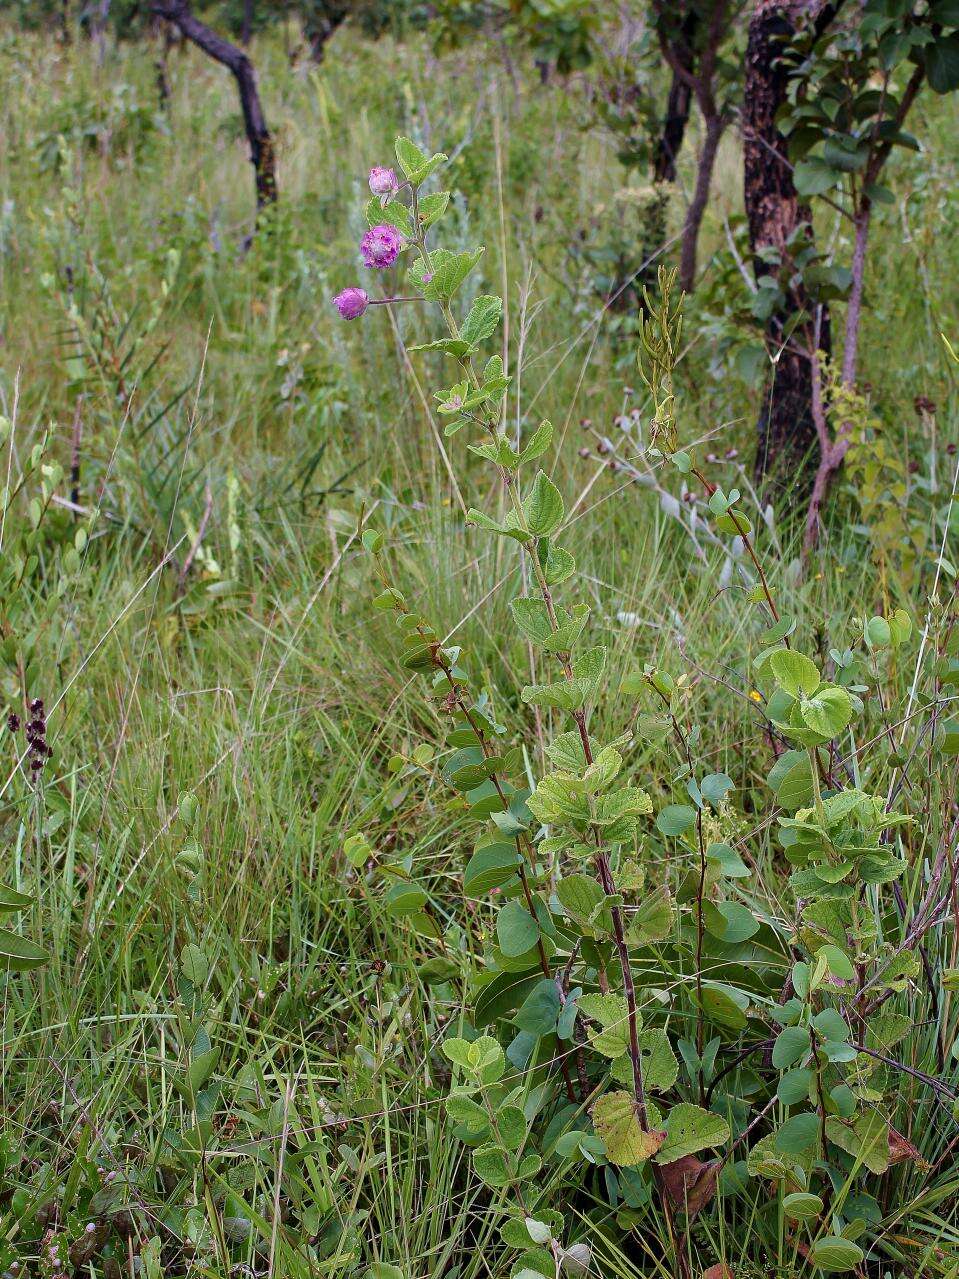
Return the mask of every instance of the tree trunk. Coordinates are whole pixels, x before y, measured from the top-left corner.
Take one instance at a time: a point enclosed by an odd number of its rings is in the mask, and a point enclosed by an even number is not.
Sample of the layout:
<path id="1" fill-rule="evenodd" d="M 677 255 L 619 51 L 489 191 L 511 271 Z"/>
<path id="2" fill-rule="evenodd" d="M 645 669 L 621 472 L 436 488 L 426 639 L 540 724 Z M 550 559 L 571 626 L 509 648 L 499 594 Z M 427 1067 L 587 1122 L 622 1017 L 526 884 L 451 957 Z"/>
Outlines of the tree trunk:
<path id="1" fill-rule="evenodd" d="M 244 0 L 243 7 L 243 14 L 240 39 L 244 47 L 248 46 L 251 41 L 254 16 L 254 8 L 255 0 Z"/>
<path id="2" fill-rule="evenodd" d="M 677 174 L 676 162 L 682 146 L 691 109 L 692 93 L 689 79 L 674 68 L 668 96 L 664 121 L 654 160 L 654 181 L 675 182 Z M 691 7 L 682 20 L 681 39 L 674 43 L 673 52 L 676 60 L 689 75 L 693 74 L 695 67 L 694 41 L 699 14 Z"/>
<path id="3" fill-rule="evenodd" d="M 305 26 L 305 32 L 311 51 L 311 60 L 318 65 L 324 60 L 326 45 L 347 17 L 347 9 L 345 5 L 328 5 L 323 7 L 323 12 L 310 17 Z"/>
<path id="4" fill-rule="evenodd" d="M 772 270 L 760 253 L 773 248 L 788 269 L 791 239 L 804 226 L 807 239 L 812 237 L 811 210 L 796 193 L 787 157 L 787 142 L 777 127 L 776 116 L 786 97 L 788 73 L 781 60 L 783 47 L 804 18 L 822 7 L 814 0 L 757 0 L 748 29 L 743 110 L 745 204 L 756 279 Z M 812 321 L 790 331 L 798 313 L 809 309 L 802 282 L 786 286 L 785 302 L 766 321 L 766 339 L 773 365 L 760 410 L 755 468 L 756 480 L 768 494 L 784 497 L 798 489 L 807 494 L 818 440 L 813 408 Z M 828 350 L 829 336 L 828 313 L 822 311 L 819 345 Z"/>
<path id="5" fill-rule="evenodd" d="M 724 125 L 723 119 L 717 115 L 705 120 L 705 134 L 702 149 L 698 158 L 695 191 L 688 207 L 682 235 L 680 273 L 680 285 L 685 292 L 692 292 L 695 284 L 698 238 L 702 220 L 708 201 L 715 162 Z"/>
<path id="6" fill-rule="evenodd" d="M 855 229 L 850 291 L 847 301 L 841 380 L 844 387 L 852 391 L 856 384 L 867 250 L 872 210 L 872 199 L 866 193 L 876 182 L 891 151 L 892 142 L 887 140 L 872 155 L 863 174 L 863 191 L 853 217 Z M 851 422 L 842 422 L 833 440 L 826 435 L 808 509 L 804 545 L 804 556 L 812 550 L 818 540 L 820 511 L 835 475 L 842 465 L 851 443 Z M 913 72 L 900 101 L 895 120 L 895 129 L 901 128 L 925 78 L 925 67 L 921 62 Z"/>
<path id="7" fill-rule="evenodd" d="M 690 87 L 674 73 L 670 87 L 662 132 L 657 146 L 654 165 L 654 179 L 658 181 L 675 182 L 677 174 L 676 160 L 681 149 L 690 113 L 692 95 Z"/>
<path id="8" fill-rule="evenodd" d="M 110 12 L 111 0 L 100 0 L 92 22 L 92 35 L 97 48 L 97 62 L 101 67 L 105 61 L 106 38 Z"/>
<path id="9" fill-rule="evenodd" d="M 251 160 L 254 167 L 257 210 L 262 210 L 277 200 L 274 148 L 259 99 L 255 70 L 248 56 L 240 49 L 198 20 L 193 14 L 188 0 L 154 0 L 153 11 L 177 25 L 183 36 L 198 46 L 204 53 L 229 69 L 237 83 L 246 134 L 250 146 Z"/>

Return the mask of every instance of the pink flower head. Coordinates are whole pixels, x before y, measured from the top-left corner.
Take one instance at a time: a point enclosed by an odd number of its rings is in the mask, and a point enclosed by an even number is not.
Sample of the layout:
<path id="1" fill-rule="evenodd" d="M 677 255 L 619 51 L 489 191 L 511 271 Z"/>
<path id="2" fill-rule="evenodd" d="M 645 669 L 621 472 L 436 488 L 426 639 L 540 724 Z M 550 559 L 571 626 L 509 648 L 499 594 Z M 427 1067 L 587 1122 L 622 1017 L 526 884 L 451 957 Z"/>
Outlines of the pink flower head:
<path id="1" fill-rule="evenodd" d="M 369 172 L 369 186 L 372 193 L 377 196 L 388 196 L 394 194 L 399 188 L 399 183 L 395 171 L 388 167 L 374 166 Z"/>
<path id="2" fill-rule="evenodd" d="M 346 320 L 350 320 L 361 317 L 369 305 L 369 299 L 365 290 L 356 286 L 352 286 L 345 289 L 333 298 L 333 303 L 342 318 Z"/>
<path id="3" fill-rule="evenodd" d="M 365 265 L 370 268 L 383 269 L 393 265 L 402 246 L 402 239 L 396 228 L 391 225 L 384 224 L 373 227 L 364 234 L 360 247 Z"/>

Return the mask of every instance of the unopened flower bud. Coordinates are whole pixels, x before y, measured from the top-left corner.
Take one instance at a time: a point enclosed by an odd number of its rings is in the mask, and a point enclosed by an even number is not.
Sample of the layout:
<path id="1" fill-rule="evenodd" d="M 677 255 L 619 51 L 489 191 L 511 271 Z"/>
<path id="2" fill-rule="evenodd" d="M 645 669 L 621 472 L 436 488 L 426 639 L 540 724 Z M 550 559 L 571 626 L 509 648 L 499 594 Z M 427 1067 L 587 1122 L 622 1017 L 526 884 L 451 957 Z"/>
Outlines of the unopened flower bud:
<path id="1" fill-rule="evenodd" d="M 369 304 L 368 294 L 361 288 L 354 285 L 345 289 L 333 298 L 333 303 L 342 318 L 347 320 L 351 320 L 362 316 Z"/>
<path id="2" fill-rule="evenodd" d="M 372 193 L 378 196 L 386 196 L 394 194 L 399 188 L 398 180 L 395 171 L 390 167 L 374 166 L 369 172 L 369 186 Z"/>

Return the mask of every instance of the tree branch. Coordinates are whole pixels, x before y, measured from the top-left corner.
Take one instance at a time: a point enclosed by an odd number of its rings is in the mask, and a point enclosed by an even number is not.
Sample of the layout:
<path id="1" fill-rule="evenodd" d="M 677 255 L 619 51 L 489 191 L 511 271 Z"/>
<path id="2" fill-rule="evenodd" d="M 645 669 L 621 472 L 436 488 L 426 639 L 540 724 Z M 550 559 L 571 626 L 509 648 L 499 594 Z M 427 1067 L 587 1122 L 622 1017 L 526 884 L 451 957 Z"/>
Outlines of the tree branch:
<path id="1" fill-rule="evenodd" d="M 255 171 L 256 201 L 258 211 L 277 200 L 274 147 L 260 102 L 254 66 L 246 53 L 195 17 L 188 0 L 153 0 L 152 11 L 176 25 L 182 34 L 211 58 L 227 68 L 236 79 L 246 135 L 250 146 L 251 161 Z"/>

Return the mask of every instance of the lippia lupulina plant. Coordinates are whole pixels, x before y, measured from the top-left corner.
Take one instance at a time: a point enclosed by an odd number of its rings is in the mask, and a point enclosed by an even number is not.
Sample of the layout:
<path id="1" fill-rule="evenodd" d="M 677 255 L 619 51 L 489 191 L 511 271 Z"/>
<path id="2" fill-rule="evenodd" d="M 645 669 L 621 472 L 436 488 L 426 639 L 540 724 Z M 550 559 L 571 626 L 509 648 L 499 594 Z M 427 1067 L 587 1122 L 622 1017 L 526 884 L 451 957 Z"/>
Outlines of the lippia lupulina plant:
<path id="1" fill-rule="evenodd" d="M 670 1273 L 690 1274 L 695 1218 L 713 1206 L 720 1184 L 733 1194 L 764 1178 L 796 1255 L 826 1273 L 855 1269 L 866 1255 L 879 1208 L 866 1180 L 917 1154 L 887 1118 L 899 1064 L 894 1047 L 910 1028 L 889 1000 L 917 977 L 922 932 L 942 916 L 949 883 L 941 869 L 908 921 L 889 890 L 906 869 L 909 822 L 894 806 L 901 787 L 880 795 L 864 788 L 855 742 L 868 695 L 910 638 L 911 624 L 902 611 L 861 624 L 854 649 L 830 650 L 829 671 L 799 651 L 796 624 L 778 605 L 739 494 L 711 483 L 692 451 L 682 450 L 674 384 L 683 304 L 667 271 L 646 303 L 638 358 L 650 399 L 648 457 L 703 485 L 717 534 L 736 540 L 737 561 L 759 634 L 747 699 L 756 715 L 756 747 L 770 761 L 758 829 L 776 829 L 790 911 L 775 914 L 755 879 L 749 829 L 729 775 L 704 770 L 704 738 L 690 673 L 641 665 L 621 682 L 621 732 L 600 734 L 596 723 L 617 722 L 616 703 L 596 713 L 611 680 L 607 651 L 591 634 L 590 607 L 572 599 L 578 568 L 564 541 L 566 500 L 543 466 L 554 440 L 548 420 L 523 436 L 504 427 L 509 378 L 496 346 L 504 302 L 485 293 L 461 309 L 458 290 L 481 262 L 482 250 L 445 248 L 435 234 L 451 194 L 426 189 L 445 161 L 400 138 L 395 149 L 403 179 L 386 166 L 373 169 L 362 260 L 373 270 L 405 265 L 404 295 L 372 299 L 357 285 L 333 299 L 345 319 L 359 318 L 371 304 L 428 303 L 443 328 L 408 350 L 442 357 L 452 372 L 433 397 L 449 436 L 464 432 L 468 449 L 494 469 L 499 509 L 468 509 L 467 524 L 516 548 L 518 581 L 529 585 L 509 606 L 518 637 L 536 651 L 538 679 L 518 692 L 540 727 L 524 750 L 521 724 L 503 725 L 461 646 L 450 644 L 394 581 L 385 533 L 368 526 L 362 536 L 382 586 L 375 606 L 396 616 L 408 669 L 421 673 L 449 728 L 436 754 L 443 780 L 464 798 L 464 835 L 474 846 L 461 878 L 465 898 L 490 901 L 491 921 L 467 1030 L 442 1045 L 455 1073 L 446 1109 L 482 1180 L 500 1192 L 501 1235 L 524 1279 L 588 1267 L 589 1249 L 570 1241 L 568 1203 L 589 1176 L 621 1213 L 662 1212 L 671 1242 Z M 424 936 L 440 935 L 427 890 L 397 858 L 391 892 L 397 913 L 420 921 Z M 372 850 L 355 832 L 346 853 L 359 866 Z"/>

